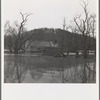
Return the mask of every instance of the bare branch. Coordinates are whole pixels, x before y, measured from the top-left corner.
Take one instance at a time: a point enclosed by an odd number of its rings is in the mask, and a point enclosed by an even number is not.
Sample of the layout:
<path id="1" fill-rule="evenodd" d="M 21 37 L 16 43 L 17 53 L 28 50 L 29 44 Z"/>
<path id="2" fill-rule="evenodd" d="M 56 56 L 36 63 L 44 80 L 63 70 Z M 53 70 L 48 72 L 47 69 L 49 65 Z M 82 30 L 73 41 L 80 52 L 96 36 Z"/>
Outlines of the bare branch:
<path id="1" fill-rule="evenodd" d="M 74 17 L 74 21 L 80 31 L 81 32 L 82 32 L 81 28 L 77 21 L 77 18 L 79 17 Z"/>

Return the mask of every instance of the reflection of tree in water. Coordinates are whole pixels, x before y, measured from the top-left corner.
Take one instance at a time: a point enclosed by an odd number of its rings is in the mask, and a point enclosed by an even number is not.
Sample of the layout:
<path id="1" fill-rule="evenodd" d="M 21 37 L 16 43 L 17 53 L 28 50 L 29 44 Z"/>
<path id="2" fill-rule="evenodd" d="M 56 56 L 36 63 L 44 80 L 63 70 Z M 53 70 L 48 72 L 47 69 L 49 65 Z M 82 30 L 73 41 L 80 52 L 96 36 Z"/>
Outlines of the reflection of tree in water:
<path id="1" fill-rule="evenodd" d="M 76 58 L 73 62 L 72 60 L 72 64 L 69 60 L 68 63 L 65 64 L 65 58 L 61 60 L 60 65 L 61 67 L 59 68 L 61 68 L 59 72 L 59 74 L 54 73 L 54 72 L 50 74 L 52 74 L 52 78 L 51 82 L 55 82 L 56 83 L 59 79 L 60 81 L 58 82 L 67 83 L 93 83 L 97 80 L 95 80 L 96 78 L 95 63 L 95 61 L 89 62 L 88 60 L 84 59 L 81 61 L 79 62 Z"/>
<path id="2" fill-rule="evenodd" d="M 96 65 L 95 67 L 95 61 L 92 63 L 88 63 L 86 59 L 84 62 L 84 64 L 83 68 L 84 66 L 83 70 L 82 79 L 82 83 L 88 83 L 93 82 L 93 84 L 96 80 L 96 69 L 95 71 L 96 67 L 95 69 Z"/>
<path id="3" fill-rule="evenodd" d="M 64 81 L 65 77 L 64 79 L 64 72 L 65 68 L 64 68 L 66 63 L 67 63 L 65 58 L 63 57 L 59 59 L 58 58 L 58 63 L 57 63 L 53 66 L 54 68 L 51 68 L 51 77 L 50 82 L 53 83 L 64 83 L 65 79 Z M 55 68 L 55 70 L 53 69 Z M 69 65 L 70 65 L 70 64 L 69 63 Z"/>
<path id="4" fill-rule="evenodd" d="M 22 57 L 17 55 L 14 55 L 14 57 L 11 57 L 10 60 L 9 62 L 8 60 L 9 64 L 6 64 L 5 73 L 5 77 L 4 75 L 5 79 L 4 77 L 4 82 L 10 83 L 8 82 L 17 83 L 15 82 L 21 83 L 24 78 L 26 70 L 26 67 L 24 66 Z"/>
<path id="5" fill-rule="evenodd" d="M 43 76 L 43 72 L 42 71 L 38 69 L 33 67 L 32 65 L 30 68 L 30 74 L 33 79 L 38 80 Z M 38 67 L 37 65 L 36 67 Z"/>
<path id="6" fill-rule="evenodd" d="M 89 59 L 85 60 L 81 58 L 75 58 L 69 57 L 71 58 L 65 57 L 60 57 L 56 58 L 52 57 L 46 57 L 46 61 L 42 61 L 38 62 L 38 57 L 37 59 L 34 57 L 29 58 L 16 55 L 14 57 L 12 54 L 10 58 L 8 55 L 8 59 L 6 56 L 5 65 L 5 69 L 4 82 L 9 83 L 9 82 L 13 83 L 17 82 L 22 83 L 20 82 L 24 81 L 24 78 L 27 78 L 27 72 L 29 72 L 29 76 L 30 74 L 32 78 L 36 80 L 36 81 L 40 79 L 40 82 L 42 78 L 43 80 L 41 81 L 47 81 L 53 83 L 95 83 L 96 81 L 96 64 L 95 59 Z M 33 60 L 35 59 L 36 61 Z"/>

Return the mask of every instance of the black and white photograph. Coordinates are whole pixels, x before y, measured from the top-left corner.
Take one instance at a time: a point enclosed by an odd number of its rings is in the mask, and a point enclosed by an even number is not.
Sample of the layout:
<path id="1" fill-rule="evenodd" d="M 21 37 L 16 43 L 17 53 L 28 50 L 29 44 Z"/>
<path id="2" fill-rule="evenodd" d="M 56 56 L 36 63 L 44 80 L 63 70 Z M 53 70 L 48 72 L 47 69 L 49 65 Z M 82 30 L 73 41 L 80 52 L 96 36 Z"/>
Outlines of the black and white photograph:
<path id="1" fill-rule="evenodd" d="M 92 83 L 96 84 L 96 71 L 97 67 L 96 62 L 96 56 L 97 52 L 96 48 L 97 34 L 97 0 L 3 0 L 3 24 L 4 48 L 3 53 L 4 51 L 4 83 L 59 83 L 63 84 L 78 83 Z"/>
<path id="2" fill-rule="evenodd" d="M 1 100 L 99 100 L 99 14 L 99 0 L 1 0 Z"/>

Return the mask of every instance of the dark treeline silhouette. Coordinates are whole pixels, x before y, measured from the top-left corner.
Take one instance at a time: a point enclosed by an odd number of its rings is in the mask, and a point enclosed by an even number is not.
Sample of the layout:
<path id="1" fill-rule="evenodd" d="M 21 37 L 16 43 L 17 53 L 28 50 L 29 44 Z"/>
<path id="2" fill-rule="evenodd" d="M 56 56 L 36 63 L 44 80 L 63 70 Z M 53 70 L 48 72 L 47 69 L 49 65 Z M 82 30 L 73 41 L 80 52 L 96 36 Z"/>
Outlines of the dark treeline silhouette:
<path id="1" fill-rule="evenodd" d="M 82 50 L 80 51 L 84 50 L 84 43 L 83 36 L 81 34 L 73 33 L 70 32 L 65 30 L 60 29 L 46 28 L 38 28 L 40 29 L 36 29 L 29 31 L 28 31 L 23 34 L 23 38 L 26 40 L 30 41 L 30 43 L 34 41 L 46 41 L 51 42 L 55 43 L 53 44 L 58 43 L 59 50 L 62 52 L 66 51 L 68 55 L 69 52 L 73 52 L 77 54 L 79 53 L 79 50 Z M 5 43 L 4 41 L 5 45 L 4 44 L 5 48 L 5 49 L 9 49 L 9 50 L 12 54 L 13 50 L 13 46 L 15 45 L 15 39 L 13 38 L 16 38 L 12 35 L 7 35 L 4 37 Z M 96 39 L 92 37 L 88 36 L 86 37 L 87 39 L 86 44 L 87 51 L 92 50 L 94 50 L 95 52 L 96 48 L 95 50 L 96 46 Z M 25 41 L 21 49 L 24 53 L 26 46 L 25 48 L 25 43 L 28 41 Z"/>

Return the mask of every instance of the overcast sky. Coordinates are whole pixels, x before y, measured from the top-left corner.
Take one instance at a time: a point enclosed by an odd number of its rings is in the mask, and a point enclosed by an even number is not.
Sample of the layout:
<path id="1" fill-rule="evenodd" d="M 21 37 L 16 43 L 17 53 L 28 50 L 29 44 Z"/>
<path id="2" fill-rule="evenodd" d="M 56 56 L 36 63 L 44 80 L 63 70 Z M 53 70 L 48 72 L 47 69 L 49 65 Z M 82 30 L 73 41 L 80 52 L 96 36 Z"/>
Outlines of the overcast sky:
<path id="1" fill-rule="evenodd" d="M 28 21 L 26 26 L 28 30 L 30 30 L 36 28 L 46 27 L 51 28 L 62 28 L 63 18 L 66 17 L 66 22 L 69 23 L 73 18 L 76 14 L 82 13 L 83 9 L 82 10 L 81 4 L 80 6 L 82 0 L 2 0 L 3 4 L 2 2 L 3 14 L 3 18 L 4 22 L 7 20 L 11 21 L 9 22 L 13 22 L 17 20 L 18 20 L 19 23 L 21 20 L 21 14 L 20 16 L 19 12 L 26 13 L 33 13 L 30 17 L 29 15 Z M 89 4 L 88 7 L 90 12 L 95 13 L 96 13 L 97 9 L 97 3 L 96 1 L 98 0 L 88 0 Z"/>

